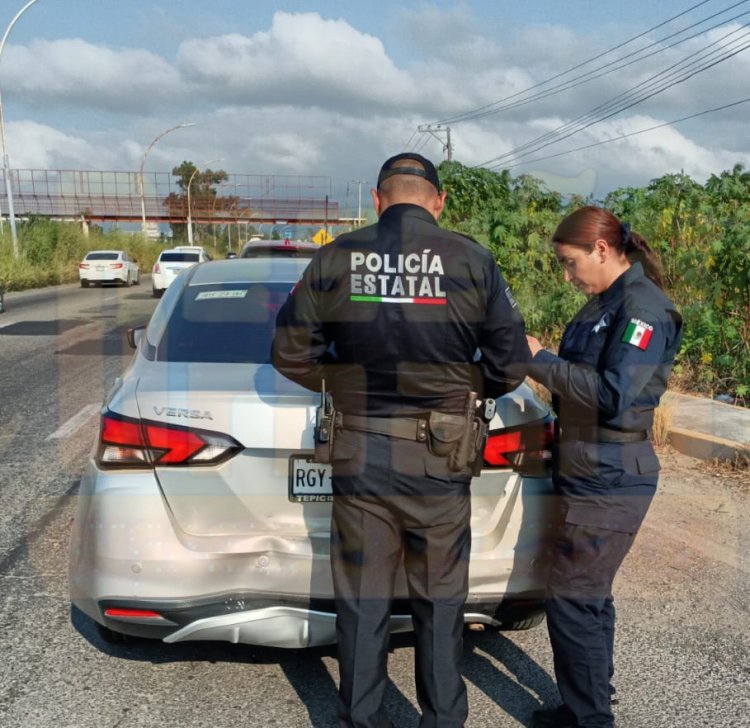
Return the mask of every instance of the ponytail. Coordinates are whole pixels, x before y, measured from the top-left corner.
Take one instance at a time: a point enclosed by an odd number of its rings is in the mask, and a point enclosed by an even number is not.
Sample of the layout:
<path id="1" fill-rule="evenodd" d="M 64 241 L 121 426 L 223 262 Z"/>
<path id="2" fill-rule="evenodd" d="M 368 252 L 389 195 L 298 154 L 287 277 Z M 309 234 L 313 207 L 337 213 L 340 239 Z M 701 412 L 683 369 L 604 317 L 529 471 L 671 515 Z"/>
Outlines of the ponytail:
<path id="1" fill-rule="evenodd" d="M 661 289 L 664 289 L 664 282 L 663 269 L 660 260 L 650 248 L 645 239 L 637 233 L 631 231 L 628 223 L 622 223 L 622 243 L 626 256 L 631 263 L 638 262 L 642 264 L 645 275 Z"/>

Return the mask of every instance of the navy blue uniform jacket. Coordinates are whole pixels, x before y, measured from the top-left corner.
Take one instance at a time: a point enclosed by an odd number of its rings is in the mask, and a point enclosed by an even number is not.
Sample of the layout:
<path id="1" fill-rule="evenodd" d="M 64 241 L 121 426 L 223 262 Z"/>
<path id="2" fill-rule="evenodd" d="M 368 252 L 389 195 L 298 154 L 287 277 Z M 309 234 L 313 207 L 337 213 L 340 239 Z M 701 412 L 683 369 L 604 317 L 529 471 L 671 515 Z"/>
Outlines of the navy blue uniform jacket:
<path id="1" fill-rule="evenodd" d="M 429 212 L 413 204 L 399 204 L 386 208 L 377 224 L 343 235 L 317 253 L 278 314 L 273 349 L 273 364 L 282 374 L 310 389 L 319 390 L 323 376 L 333 393 L 336 409 L 349 414 L 386 417 L 422 414 L 429 411 L 462 412 L 468 390 L 495 397 L 514 389 L 523 379 L 530 358 L 522 316 L 490 252 L 471 239 L 440 228 Z"/>
<path id="2" fill-rule="evenodd" d="M 530 367 L 531 376 L 553 392 L 553 405 L 558 415 L 563 437 L 566 427 L 588 428 L 599 426 L 628 431 L 648 430 L 652 425 L 654 409 L 664 391 L 682 335 L 682 320 L 673 303 L 645 274 L 641 263 L 634 263 L 602 294 L 592 297 L 568 325 L 561 341 L 558 356 L 544 350 L 537 353 Z"/>

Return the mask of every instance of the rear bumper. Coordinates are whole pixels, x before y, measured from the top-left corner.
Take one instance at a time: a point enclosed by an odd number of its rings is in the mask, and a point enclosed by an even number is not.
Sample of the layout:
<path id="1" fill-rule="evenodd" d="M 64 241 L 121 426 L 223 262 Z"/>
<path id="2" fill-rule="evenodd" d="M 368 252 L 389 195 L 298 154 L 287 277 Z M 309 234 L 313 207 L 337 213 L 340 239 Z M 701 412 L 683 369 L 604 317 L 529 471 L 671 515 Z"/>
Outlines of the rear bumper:
<path id="1" fill-rule="evenodd" d="M 100 623 L 116 632 L 173 643 L 188 641 L 221 641 L 281 648 L 300 648 L 326 645 L 336 643 L 336 612 L 332 599 L 313 603 L 305 597 L 283 600 L 288 603 L 269 604 L 272 600 L 251 595 L 246 598 L 237 595 L 217 598 L 212 601 L 169 603 L 135 600 L 104 600 L 96 604 L 87 600 L 77 603 L 77 607 Z M 463 614 L 465 623 L 480 623 L 500 628 L 505 623 L 527 618 L 544 610 L 541 599 L 530 595 L 525 599 L 504 600 L 499 594 L 486 603 L 468 602 Z M 396 600 L 389 623 L 390 633 L 411 632 L 413 625 L 407 602 Z M 117 607 L 150 611 L 159 616 L 112 617 L 107 615 L 107 610 Z"/>
<path id="2" fill-rule="evenodd" d="M 176 272 L 160 273 L 152 273 L 152 287 L 157 290 L 166 290 L 182 271 L 182 270 Z"/>
<path id="3" fill-rule="evenodd" d="M 251 611 L 206 618 L 192 623 L 165 637 L 164 642 L 171 643 L 189 640 L 223 641 L 286 648 L 311 647 L 336 643 L 335 625 L 336 617 L 334 613 L 282 607 L 270 607 Z M 390 632 L 410 631 L 412 627 L 411 618 L 405 615 L 394 615 L 390 621 Z"/>
<path id="4" fill-rule="evenodd" d="M 116 273 L 112 271 L 98 272 L 89 270 L 83 271 L 79 270 L 79 279 L 88 281 L 101 283 L 110 282 L 123 282 L 127 280 L 128 276 L 128 271 L 126 269 Z"/>
<path id="5" fill-rule="evenodd" d="M 247 536 L 235 544 L 229 536 L 212 539 L 210 549 L 203 539 L 185 534 L 174 523 L 153 473 L 140 471 L 101 471 L 90 461 L 81 483 L 77 513 L 71 540 L 69 583 L 72 603 L 94 620 L 116 632 L 174 642 L 188 640 L 221 640 L 281 647 L 325 645 L 335 641 L 335 614 L 326 531 L 289 536 L 277 532 Z M 497 625 L 508 622 L 501 612 L 510 599 L 525 614 L 540 610 L 540 597 L 546 578 L 542 526 L 550 481 L 530 478 L 522 484 L 505 484 L 516 495 L 507 501 L 486 500 L 497 485 L 482 477 L 472 502 L 476 511 L 494 511 L 484 517 L 485 531 L 474 531 L 466 621 Z M 407 605 L 395 603 L 391 628 L 394 632 L 412 629 Z M 151 610 L 158 616 L 147 618 L 114 618 L 104 613 L 109 607 Z M 404 583 L 397 584 L 397 593 L 406 594 Z"/>

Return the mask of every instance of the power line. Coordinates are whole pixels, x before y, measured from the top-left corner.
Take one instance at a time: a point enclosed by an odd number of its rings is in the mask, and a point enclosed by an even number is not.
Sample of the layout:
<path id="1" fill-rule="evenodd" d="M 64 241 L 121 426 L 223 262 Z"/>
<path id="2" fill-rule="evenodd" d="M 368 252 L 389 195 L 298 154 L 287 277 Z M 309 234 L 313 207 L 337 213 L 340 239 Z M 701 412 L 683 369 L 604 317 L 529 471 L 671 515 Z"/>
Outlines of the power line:
<path id="1" fill-rule="evenodd" d="M 405 150 L 408 150 L 410 145 L 412 141 L 418 133 L 417 129 L 415 129 L 406 143 L 402 148 Z"/>
<path id="2" fill-rule="evenodd" d="M 707 52 L 710 47 L 748 27 L 745 25 L 703 48 L 700 54 L 679 62 L 659 72 L 638 86 L 633 87 L 571 121 L 520 146 L 485 162 L 481 166 L 501 166 L 502 160 L 512 157 L 523 157 L 536 152 L 545 147 L 563 140 L 595 124 L 607 119 L 673 87 L 737 54 L 750 47 L 750 42 L 731 50 L 726 46 Z M 750 32 L 731 42 L 736 43 L 750 37 Z M 715 60 L 707 61 L 711 56 L 719 53 L 724 53 Z"/>
<path id="3" fill-rule="evenodd" d="M 710 2 L 710 0 L 704 0 L 654 26 L 626 40 L 607 50 L 577 64 L 555 75 L 513 94 L 491 103 L 470 111 L 440 120 L 435 123 L 455 123 L 466 120 L 474 115 L 485 111 L 549 83 L 614 52 L 666 25 L 676 20 L 686 14 Z M 712 18 L 747 2 L 747 0 L 742 0 L 689 27 L 688 29 L 701 24 Z"/>
<path id="4" fill-rule="evenodd" d="M 475 121 L 500 112 L 516 109 L 557 94 L 572 89 L 633 65 L 694 39 L 710 31 L 750 14 L 750 11 L 745 11 L 676 41 L 664 46 L 664 42 L 693 28 L 704 24 L 707 20 L 727 12 L 724 10 L 688 27 L 664 37 L 635 52 L 635 55 L 620 57 L 567 81 L 558 84 L 527 98 L 518 100 L 508 104 L 476 113 L 469 112 L 457 121 Z M 743 0 L 735 5 L 745 4 L 749 0 Z M 655 47 L 659 48 L 648 53 L 645 52 Z"/>
<path id="5" fill-rule="evenodd" d="M 607 139 L 573 148 L 565 151 L 512 164 L 503 167 L 507 169 L 516 167 L 522 164 L 529 164 L 547 160 L 610 143 L 651 131 L 669 126 L 698 117 L 737 106 L 746 103 L 750 102 L 750 98 L 746 98 L 741 100 L 709 109 L 646 128 Z"/>

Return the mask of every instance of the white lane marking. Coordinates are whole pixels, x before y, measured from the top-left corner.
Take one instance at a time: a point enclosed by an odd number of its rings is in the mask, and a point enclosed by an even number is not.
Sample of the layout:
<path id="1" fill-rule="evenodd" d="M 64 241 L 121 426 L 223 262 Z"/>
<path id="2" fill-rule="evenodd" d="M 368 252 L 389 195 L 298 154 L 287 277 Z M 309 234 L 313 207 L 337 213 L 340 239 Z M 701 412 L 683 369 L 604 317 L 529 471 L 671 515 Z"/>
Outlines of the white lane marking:
<path id="1" fill-rule="evenodd" d="M 101 409 L 101 405 L 97 404 L 91 404 L 86 406 L 75 415 L 62 424 L 58 429 L 45 438 L 45 441 L 56 439 L 62 439 L 71 436 L 79 429 L 96 413 Z"/>

